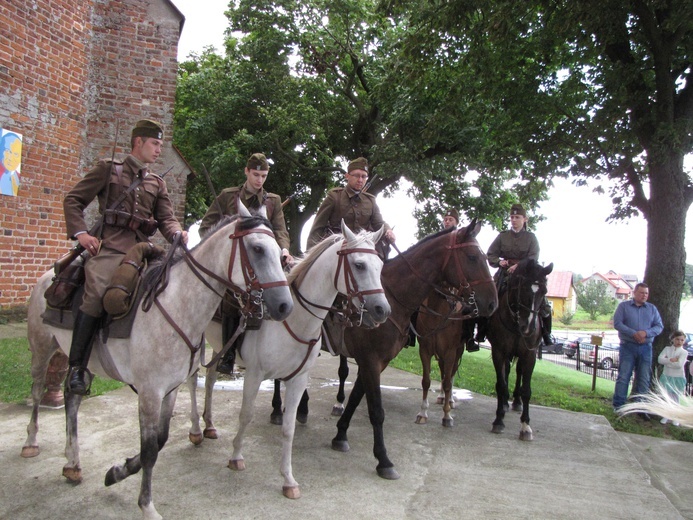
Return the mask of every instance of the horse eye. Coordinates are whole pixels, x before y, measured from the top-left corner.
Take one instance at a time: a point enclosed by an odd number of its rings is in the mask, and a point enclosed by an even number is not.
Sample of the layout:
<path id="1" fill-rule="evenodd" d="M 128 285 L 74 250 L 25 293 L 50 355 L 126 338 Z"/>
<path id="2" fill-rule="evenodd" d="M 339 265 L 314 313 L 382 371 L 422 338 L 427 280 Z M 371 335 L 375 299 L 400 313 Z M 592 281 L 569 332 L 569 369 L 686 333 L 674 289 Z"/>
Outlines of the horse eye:
<path id="1" fill-rule="evenodd" d="M 253 246 L 253 250 L 255 254 L 262 255 L 264 254 L 264 248 L 256 245 L 257 246 Z"/>
<path id="2" fill-rule="evenodd" d="M 356 262 L 354 266 L 356 270 L 365 270 L 365 264 L 362 262 Z"/>

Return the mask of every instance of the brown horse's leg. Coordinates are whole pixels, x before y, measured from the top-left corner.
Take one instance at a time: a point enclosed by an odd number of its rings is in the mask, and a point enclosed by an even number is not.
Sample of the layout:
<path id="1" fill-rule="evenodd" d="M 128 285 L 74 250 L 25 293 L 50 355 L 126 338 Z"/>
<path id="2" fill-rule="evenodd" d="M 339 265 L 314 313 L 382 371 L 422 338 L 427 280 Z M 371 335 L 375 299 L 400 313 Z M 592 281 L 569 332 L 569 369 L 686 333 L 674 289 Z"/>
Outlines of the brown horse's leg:
<path id="1" fill-rule="evenodd" d="M 364 395 L 364 390 L 360 375 L 361 371 L 360 369 L 357 377 L 349 397 L 343 414 L 337 422 L 337 433 L 332 442 L 332 449 L 337 451 L 348 452 L 350 448 L 348 443 L 347 432 L 352 417 L 360 403 Z"/>
<path id="2" fill-rule="evenodd" d="M 523 408 L 523 400 L 521 396 L 521 390 L 523 383 L 523 371 L 522 364 L 518 361 L 516 364 L 516 379 L 514 387 L 513 395 L 512 410 L 516 412 L 522 412 Z"/>
<path id="3" fill-rule="evenodd" d="M 309 410 L 308 405 L 309 399 L 309 395 L 307 389 L 302 393 L 302 395 L 298 405 L 296 417 L 297 421 L 302 424 L 306 424 L 307 422 Z"/>
<path id="4" fill-rule="evenodd" d="M 430 389 L 431 380 L 430 376 L 431 366 L 432 350 L 430 347 L 433 340 L 432 338 L 420 338 L 419 343 L 419 352 L 422 365 L 422 399 L 421 408 L 415 419 L 415 424 L 426 424 L 428 420 L 428 410 L 429 406 L 428 397 L 428 393 Z"/>
<path id="5" fill-rule="evenodd" d="M 463 347 L 451 348 L 449 344 L 439 362 L 441 371 L 442 385 L 444 393 L 443 413 L 442 425 L 445 427 L 452 427 L 454 423 L 454 419 L 450 413 L 454 402 L 452 391 L 454 374 L 457 370 L 463 353 Z"/>
<path id="6" fill-rule="evenodd" d="M 339 387 L 337 395 L 337 403 L 333 406 L 331 414 L 333 416 L 340 416 L 344 413 L 345 390 L 345 385 L 349 372 L 348 360 L 346 356 L 340 355 L 340 361 L 338 370 L 339 382 Z"/>
<path id="7" fill-rule="evenodd" d="M 530 426 L 529 409 L 529 404 L 531 397 L 531 380 L 535 363 L 535 351 L 526 351 L 521 361 L 522 367 L 522 377 L 521 396 L 523 407 L 521 417 L 521 427 L 519 436 L 520 440 L 530 441 L 533 440 L 533 433 Z"/>
<path id="8" fill-rule="evenodd" d="M 499 353 L 493 349 L 493 342 L 492 345 L 492 355 L 494 366 L 496 373 L 496 387 L 497 401 L 496 418 L 493 423 L 492 430 L 493 433 L 501 433 L 505 430 L 504 420 L 507 404 L 509 398 L 507 374 L 508 370 L 508 361 Z"/>

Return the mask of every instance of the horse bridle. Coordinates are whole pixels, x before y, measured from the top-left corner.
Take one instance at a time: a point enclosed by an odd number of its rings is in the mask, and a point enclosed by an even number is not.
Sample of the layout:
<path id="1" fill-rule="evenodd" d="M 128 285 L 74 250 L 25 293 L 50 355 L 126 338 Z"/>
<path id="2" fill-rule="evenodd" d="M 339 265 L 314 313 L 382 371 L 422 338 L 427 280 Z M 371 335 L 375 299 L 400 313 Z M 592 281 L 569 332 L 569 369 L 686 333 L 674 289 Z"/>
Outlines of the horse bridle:
<path id="1" fill-rule="evenodd" d="M 341 309 L 332 306 L 328 307 L 311 302 L 301 294 L 294 281 L 291 285 L 296 299 L 302 307 L 315 317 L 321 319 L 308 306 L 330 312 L 340 313 L 346 310 L 356 311 L 349 314 L 343 322 L 348 326 L 360 326 L 365 312 L 365 296 L 372 294 L 385 293 L 382 288 L 373 289 L 364 291 L 359 290 L 357 282 L 350 265 L 346 258 L 349 254 L 356 253 L 378 254 L 375 249 L 359 248 L 348 248 L 344 246 L 337 252 L 338 258 L 338 263 L 334 279 L 334 287 L 338 290 L 339 273 L 343 271 L 347 295 L 347 308 Z M 294 340 L 308 346 L 305 357 L 296 369 L 289 375 L 279 379 L 287 381 L 294 377 L 304 367 L 320 337 L 309 340 L 302 339 L 293 331 L 285 319 L 283 325 Z M 352 301 L 358 296 L 360 304 L 358 308 Z M 352 321 L 354 316 L 358 316 L 357 322 Z"/>
<path id="2" fill-rule="evenodd" d="M 459 288 L 448 289 L 441 285 L 431 282 L 419 273 L 417 269 L 413 266 L 406 256 L 404 256 L 394 243 L 392 245 L 413 273 L 431 287 L 449 300 L 458 301 L 464 305 L 471 306 L 473 310 L 471 314 L 465 314 L 465 319 L 475 318 L 479 315 L 479 311 L 473 286 L 494 281 L 491 277 L 480 279 L 470 283 L 464 273 L 458 255 L 453 255 L 453 251 L 457 249 L 470 248 L 475 248 L 482 252 L 478 243 L 473 243 L 466 241 L 460 243 L 456 243 L 457 231 L 450 231 L 450 240 L 448 245 L 446 245 L 446 253 L 441 270 L 444 271 L 448 264 L 451 257 L 454 257 L 455 263 L 456 273 L 460 281 Z M 459 290 L 459 294 L 455 294 L 455 290 Z"/>
<path id="3" fill-rule="evenodd" d="M 513 323 L 522 337 L 527 337 L 522 332 L 522 327 L 520 323 L 520 311 L 524 310 L 528 311 L 529 315 L 528 323 L 532 324 L 532 328 L 530 334 L 534 332 L 538 315 L 542 304 L 534 305 L 537 296 L 533 294 L 533 307 L 531 308 L 522 303 L 520 295 L 524 279 L 528 278 L 524 276 L 511 274 L 511 276 L 516 276 L 519 278 L 516 289 L 509 286 L 507 290 L 508 295 L 507 299 L 507 307 L 510 314 L 513 318 Z M 508 331 L 515 332 L 507 324 L 503 322 L 501 314 L 501 321 Z M 517 295 L 515 301 L 510 301 L 514 290 Z M 540 282 L 535 282 L 541 286 Z M 509 278 L 508 285 L 510 280 Z"/>
<path id="4" fill-rule="evenodd" d="M 232 250 L 229 258 L 228 273 L 228 279 L 224 279 L 201 264 L 193 257 L 185 244 L 181 243 L 181 233 L 176 234 L 172 246 L 165 260 L 165 265 L 160 279 L 145 297 L 141 308 L 146 313 L 154 303 L 164 317 L 184 341 L 191 352 L 191 369 L 193 362 L 194 354 L 204 345 L 204 333 L 198 345 L 194 345 L 191 341 L 159 302 L 158 297 L 167 287 L 170 268 L 170 260 L 176 248 L 181 247 L 184 253 L 184 259 L 191 270 L 202 283 L 221 298 L 224 297 L 202 276 L 201 272 L 218 282 L 231 291 L 241 307 L 241 313 L 246 317 L 250 316 L 262 318 L 264 314 L 263 302 L 262 297 L 264 289 L 284 286 L 288 286 L 286 279 L 264 283 L 260 283 L 250 262 L 243 238 L 247 235 L 261 233 L 275 238 L 274 232 L 265 228 L 256 227 L 240 231 L 235 231 L 228 237 L 232 242 Z M 231 281 L 233 268 L 237 252 L 240 256 L 241 268 L 244 276 L 245 288 L 240 287 Z"/>
<path id="5" fill-rule="evenodd" d="M 295 282 L 290 285 L 293 290 L 299 304 L 315 317 L 317 317 L 307 306 L 307 305 L 330 312 L 341 314 L 347 312 L 346 323 L 349 326 L 361 326 L 364 314 L 368 311 L 365 308 L 365 296 L 373 294 L 384 293 L 384 289 L 380 288 L 363 291 L 358 289 L 358 284 L 354 275 L 350 264 L 345 258 L 350 254 L 355 253 L 378 254 L 374 248 L 347 248 L 345 244 L 341 249 L 337 251 L 338 259 L 338 264 L 333 282 L 335 289 L 338 289 L 338 284 L 340 272 L 343 274 L 346 291 L 347 307 L 339 308 L 333 305 L 329 307 L 319 305 L 309 301 L 301 294 L 299 289 Z M 356 306 L 353 301 L 357 297 L 361 305 Z"/>

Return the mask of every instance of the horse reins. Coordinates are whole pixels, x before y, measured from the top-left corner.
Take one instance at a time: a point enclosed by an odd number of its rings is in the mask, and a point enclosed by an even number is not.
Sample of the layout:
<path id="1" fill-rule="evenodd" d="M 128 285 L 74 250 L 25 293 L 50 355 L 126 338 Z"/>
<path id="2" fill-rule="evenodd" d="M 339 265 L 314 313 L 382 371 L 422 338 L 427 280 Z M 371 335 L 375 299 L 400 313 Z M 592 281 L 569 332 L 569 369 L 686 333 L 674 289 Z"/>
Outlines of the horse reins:
<path id="1" fill-rule="evenodd" d="M 343 270 L 348 302 L 347 310 L 353 308 L 359 317 L 357 327 L 362 323 L 365 305 L 364 296 L 374 294 L 385 293 L 382 288 L 360 291 L 350 264 L 345 258 L 350 254 L 358 252 L 377 255 L 376 249 L 342 247 L 337 253 L 338 257 L 338 263 L 334 279 L 334 287 L 338 290 L 339 273 Z M 297 336 L 285 319 L 283 325 L 294 340 L 308 346 L 305 357 L 296 369 L 289 376 L 279 379 L 287 382 L 302 370 L 310 356 L 313 349 L 322 336 L 322 329 L 317 339 L 303 340 Z M 342 311 L 333 306 L 327 307 L 311 302 L 301 294 L 296 284 L 292 283 L 291 287 L 300 305 L 314 317 L 320 319 L 307 305 L 323 310 L 340 313 Z M 361 306 L 357 308 L 353 303 L 355 296 L 361 301 Z M 347 323 L 353 325 L 348 318 Z"/>
<path id="2" fill-rule="evenodd" d="M 228 238 L 232 241 L 232 250 L 229 258 L 228 279 L 224 279 L 201 264 L 191 254 L 186 245 L 181 243 L 181 234 L 177 234 L 170 250 L 164 262 L 165 266 L 162 270 L 161 280 L 146 294 L 141 308 L 146 313 L 154 303 L 164 317 L 184 341 L 191 353 L 190 366 L 191 371 L 195 355 L 204 344 L 204 332 L 198 345 L 194 345 L 184 332 L 167 312 L 159 301 L 158 296 L 164 291 L 168 284 L 168 276 L 170 269 L 170 260 L 176 247 L 181 247 L 184 253 L 184 258 L 189 268 L 202 283 L 221 298 L 224 297 L 202 276 L 201 272 L 220 283 L 232 292 L 241 305 L 241 314 L 252 314 L 254 308 L 259 308 L 260 317 L 263 317 L 262 296 L 264 289 L 288 286 L 286 279 L 264 283 L 259 282 L 250 262 L 245 245 L 242 239 L 249 234 L 261 233 L 275 238 L 274 233 L 268 229 L 260 228 L 252 228 L 232 233 Z M 245 290 L 231 281 L 233 268 L 237 252 L 240 256 L 241 267 L 246 285 Z"/>

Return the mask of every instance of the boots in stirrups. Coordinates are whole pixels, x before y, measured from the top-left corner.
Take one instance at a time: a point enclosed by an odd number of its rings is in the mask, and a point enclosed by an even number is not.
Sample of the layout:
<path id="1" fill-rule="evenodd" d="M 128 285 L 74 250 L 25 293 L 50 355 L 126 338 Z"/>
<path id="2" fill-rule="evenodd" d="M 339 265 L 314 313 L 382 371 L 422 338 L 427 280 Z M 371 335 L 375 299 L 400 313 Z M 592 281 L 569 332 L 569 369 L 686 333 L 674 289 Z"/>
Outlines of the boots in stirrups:
<path id="1" fill-rule="evenodd" d="M 222 317 L 222 341 L 224 347 L 234 334 L 240 323 L 240 314 L 233 312 L 225 313 Z M 219 361 L 216 368 L 217 372 L 229 375 L 233 374 L 238 338 L 227 350 L 224 355 Z"/>
<path id="2" fill-rule="evenodd" d="M 465 344 L 465 350 L 468 352 L 476 352 L 480 350 L 480 346 L 474 339 L 474 330 L 477 320 L 473 319 L 468 319 L 463 322 L 463 328 L 462 339 Z"/>
<path id="3" fill-rule="evenodd" d="M 88 395 L 90 389 L 92 377 L 87 368 L 92 348 L 94 336 L 99 326 L 100 317 L 94 317 L 78 311 L 74 321 L 73 334 L 69 357 L 69 370 L 65 384 L 65 391 L 73 394 L 82 395 Z M 86 378 L 87 373 L 89 379 Z"/>
<path id="4" fill-rule="evenodd" d="M 404 346 L 416 346 L 417 336 L 415 329 L 419 312 L 418 308 L 412 315 L 410 319 L 409 334 L 408 343 Z"/>
<path id="5" fill-rule="evenodd" d="M 554 342 L 551 334 L 552 326 L 552 317 L 549 312 L 548 315 L 541 316 L 542 338 L 545 346 L 553 345 Z"/>

